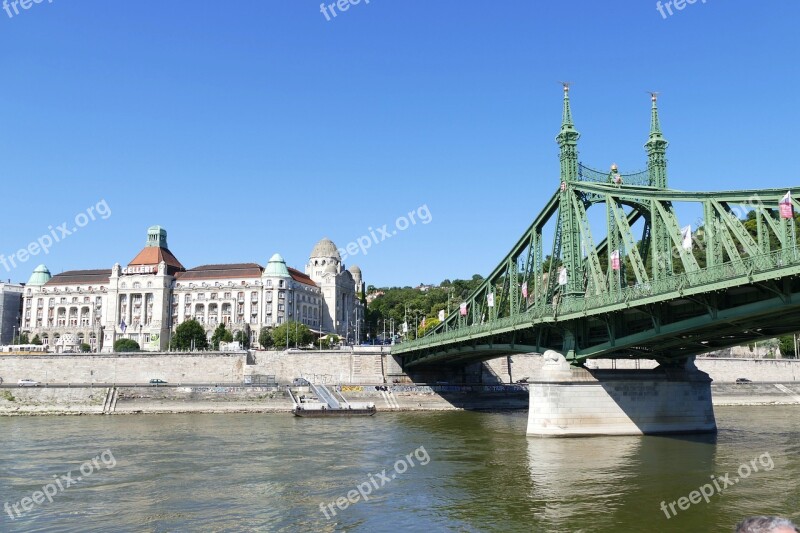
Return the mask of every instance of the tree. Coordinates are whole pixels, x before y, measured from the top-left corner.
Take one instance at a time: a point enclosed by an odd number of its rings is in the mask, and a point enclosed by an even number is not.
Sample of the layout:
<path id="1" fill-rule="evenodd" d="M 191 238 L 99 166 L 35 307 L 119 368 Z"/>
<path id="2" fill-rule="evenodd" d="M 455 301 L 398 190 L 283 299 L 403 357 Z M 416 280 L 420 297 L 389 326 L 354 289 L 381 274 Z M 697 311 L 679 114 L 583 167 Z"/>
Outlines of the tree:
<path id="1" fill-rule="evenodd" d="M 420 328 L 418 332 L 418 337 L 422 337 L 428 331 L 439 325 L 440 321 L 436 318 L 427 318 L 425 326 Z"/>
<path id="2" fill-rule="evenodd" d="M 139 351 L 140 347 L 138 343 L 131 339 L 126 339 L 124 338 L 116 340 L 113 346 L 114 352 L 122 353 L 127 352 L 132 352 Z"/>
<path id="3" fill-rule="evenodd" d="M 30 344 L 30 342 L 28 333 L 23 333 L 19 335 L 18 335 L 12 339 L 12 344 L 18 344 L 16 345 L 25 344 Z"/>
<path id="4" fill-rule="evenodd" d="M 262 327 L 260 331 L 258 341 L 260 345 L 261 345 L 263 349 L 267 349 L 273 346 L 274 344 L 272 336 L 270 329 L 266 327 Z"/>
<path id="5" fill-rule="evenodd" d="M 247 332 L 243 331 L 237 331 L 233 337 L 233 342 L 239 342 L 244 349 L 248 349 L 250 346 L 250 336 Z"/>
<path id="6" fill-rule="evenodd" d="M 212 335 L 211 342 L 213 350 L 219 350 L 220 344 L 222 342 L 226 342 L 228 343 L 233 341 L 233 336 L 231 332 L 225 328 L 224 323 L 220 323 Z"/>
<path id="7" fill-rule="evenodd" d="M 204 350 L 208 348 L 208 340 L 203 325 L 193 319 L 182 323 L 177 327 L 172 339 L 171 345 L 172 349 L 181 350 Z"/>
<path id="8" fill-rule="evenodd" d="M 42 342 L 38 334 L 34 336 L 30 343 L 38 346 L 42 345 Z"/>
<path id="9" fill-rule="evenodd" d="M 272 331 L 272 338 L 275 346 L 284 347 L 287 345 L 287 334 L 288 336 L 288 347 L 305 347 L 315 342 L 315 336 L 307 326 L 298 322 L 290 321 L 274 328 Z"/>
<path id="10" fill-rule="evenodd" d="M 81 343 L 80 346 L 80 352 L 83 353 L 90 353 L 91 351 L 91 346 L 87 343 Z"/>
<path id="11" fill-rule="evenodd" d="M 780 344 L 780 351 L 783 357 L 788 357 L 795 358 L 798 356 L 795 352 L 795 339 L 794 335 L 789 335 L 785 336 L 778 337 Z"/>

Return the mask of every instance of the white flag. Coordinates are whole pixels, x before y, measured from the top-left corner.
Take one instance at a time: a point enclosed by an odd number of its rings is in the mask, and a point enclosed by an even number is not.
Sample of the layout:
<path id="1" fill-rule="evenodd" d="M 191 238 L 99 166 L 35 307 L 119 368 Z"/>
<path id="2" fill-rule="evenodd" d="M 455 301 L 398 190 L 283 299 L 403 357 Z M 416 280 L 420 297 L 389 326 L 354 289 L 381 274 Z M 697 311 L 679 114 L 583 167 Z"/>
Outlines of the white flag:
<path id="1" fill-rule="evenodd" d="M 491 293 L 491 292 L 487 294 L 487 302 L 489 307 L 494 307 L 494 293 Z"/>
<path id="2" fill-rule="evenodd" d="M 566 285 L 568 282 L 567 271 L 566 267 L 562 266 L 559 272 L 559 274 L 558 281 L 559 285 Z"/>
<path id="3" fill-rule="evenodd" d="M 440 310 L 438 314 L 438 318 L 440 322 L 443 322 L 445 319 L 445 312 L 444 310 Z"/>
<path id="4" fill-rule="evenodd" d="M 682 228 L 681 232 L 682 238 L 682 245 L 683 249 L 688 250 L 692 250 L 693 247 L 691 225 L 687 225 L 686 227 Z"/>
<path id="5" fill-rule="evenodd" d="M 408 326 L 407 322 L 404 322 L 403 325 L 403 333 L 408 333 Z"/>

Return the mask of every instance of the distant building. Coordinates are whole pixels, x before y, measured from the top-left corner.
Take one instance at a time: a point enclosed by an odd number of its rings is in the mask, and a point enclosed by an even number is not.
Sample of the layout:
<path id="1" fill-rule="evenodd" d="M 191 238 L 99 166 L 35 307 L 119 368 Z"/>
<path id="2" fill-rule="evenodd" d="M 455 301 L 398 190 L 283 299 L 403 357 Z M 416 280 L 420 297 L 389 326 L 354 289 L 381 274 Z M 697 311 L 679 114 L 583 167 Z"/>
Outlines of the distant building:
<path id="1" fill-rule="evenodd" d="M 203 324 L 209 337 L 219 324 L 225 324 L 229 331 L 247 333 L 254 345 L 262 327 L 274 327 L 289 321 L 299 321 L 318 333 L 335 333 L 354 341 L 363 329 L 362 282 L 358 266 L 345 271 L 335 245 L 325 238 L 314 247 L 305 273 L 289 267 L 279 254 L 273 254 L 265 268 L 255 263 L 204 265 L 187 270 L 167 247 L 167 231 L 158 226 L 149 228 L 146 246 L 124 267 L 117 263 L 111 269 L 70 271 L 52 276 L 44 264 L 37 267 L 24 291 L 22 330 L 38 336 L 55 352 L 64 352 L 84 343 L 89 344 L 93 351 L 111 352 L 115 341 L 121 338 L 134 339 L 145 351 L 167 350 L 172 333 L 180 323 L 193 319 Z"/>
<path id="2" fill-rule="evenodd" d="M 9 283 L 0 283 L 0 345 L 11 344 L 14 336 L 19 334 L 22 312 L 22 304 L 23 286 Z"/>

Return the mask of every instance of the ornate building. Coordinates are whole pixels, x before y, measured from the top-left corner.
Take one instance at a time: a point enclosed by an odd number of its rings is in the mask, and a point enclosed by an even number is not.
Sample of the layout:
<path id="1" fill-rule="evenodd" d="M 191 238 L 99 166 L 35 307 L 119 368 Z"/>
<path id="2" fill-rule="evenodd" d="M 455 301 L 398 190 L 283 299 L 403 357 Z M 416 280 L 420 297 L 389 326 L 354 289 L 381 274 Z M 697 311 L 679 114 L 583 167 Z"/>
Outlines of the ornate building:
<path id="1" fill-rule="evenodd" d="M 255 345 L 261 327 L 273 327 L 288 321 L 299 321 L 317 333 L 336 333 L 355 343 L 363 330 L 363 284 L 358 266 L 345 271 L 335 245 L 325 238 L 314 247 L 305 273 L 289 267 L 279 254 L 274 254 L 265 267 L 252 263 L 205 265 L 187 270 L 170 251 L 167 244 L 167 232 L 158 225 L 148 229 L 147 244 L 126 267 L 116 264 L 109 270 L 89 270 L 71 271 L 52 276 L 45 265 L 37 267 L 25 288 L 23 303 L 22 331 L 39 336 L 52 351 L 69 351 L 86 342 L 95 351 L 111 352 L 114 342 L 121 338 L 134 339 L 143 349 L 151 351 L 167 350 L 172 332 L 180 323 L 193 319 L 204 325 L 209 338 L 218 324 L 225 324 L 230 331 L 247 333 Z"/>

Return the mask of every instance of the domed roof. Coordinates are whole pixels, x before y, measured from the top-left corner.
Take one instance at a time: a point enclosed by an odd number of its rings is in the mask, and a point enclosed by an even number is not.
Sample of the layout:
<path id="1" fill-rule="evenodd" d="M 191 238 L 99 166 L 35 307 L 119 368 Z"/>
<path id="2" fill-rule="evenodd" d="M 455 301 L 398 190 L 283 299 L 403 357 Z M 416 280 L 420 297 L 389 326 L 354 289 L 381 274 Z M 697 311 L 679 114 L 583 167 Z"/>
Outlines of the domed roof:
<path id="1" fill-rule="evenodd" d="M 48 268 L 44 264 L 37 266 L 32 274 L 27 284 L 29 286 L 41 286 L 47 283 L 52 277 L 52 276 Z"/>
<path id="2" fill-rule="evenodd" d="M 270 259 L 264 271 L 264 275 L 268 276 L 289 277 L 290 275 L 287 267 L 285 261 L 280 254 L 276 253 Z"/>
<path id="3" fill-rule="evenodd" d="M 361 268 L 355 265 L 353 265 L 348 268 L 348 269 L 352 274 L 356 274 L 361 275 L 362 273 Z"/>
<path id="4" fill-rule="evenodd" d="M 336 274 L 338 271 L 337 266 L 332 263 L 330 263 L 325 266 L 324 271 L 326 273 L 332 273 Z"/>
<path id="5" fill-rule="evenodd" d="M 312 258 L 334 258 L 341 262 L 341 257 L 335 244 L 331 240 L 326 237 L 319 241 L 312 250 L 310 257 Z"/>

